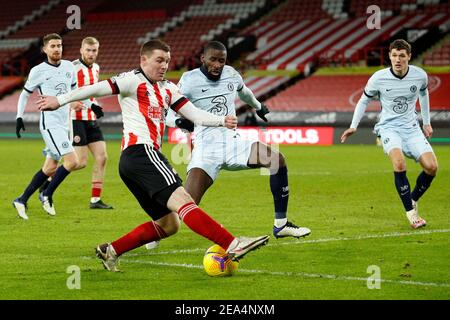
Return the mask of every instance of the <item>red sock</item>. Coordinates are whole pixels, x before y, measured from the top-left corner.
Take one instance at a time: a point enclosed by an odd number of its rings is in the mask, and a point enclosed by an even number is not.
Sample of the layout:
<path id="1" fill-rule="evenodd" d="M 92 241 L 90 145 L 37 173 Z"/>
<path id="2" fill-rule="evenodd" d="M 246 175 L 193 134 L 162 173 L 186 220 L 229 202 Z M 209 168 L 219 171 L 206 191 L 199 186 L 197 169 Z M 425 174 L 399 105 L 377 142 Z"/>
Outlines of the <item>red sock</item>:
<path id="1" fill-rule="evenodd" d="M 167 236 L 163 229 L 157 224 L 153 221 L 151 221 L 140 225 L 127 234 L 123 236 L 117 240 L 111 243 L 116 252 L 118 256 L 126 252 L 139 247 L 149 242 L 159 240 L 167 237 Z"/>
<path id="2" fill-rule="evenodd" d="M 99 197 L 100 199 L 101 195 L 103 182 L 101 181 L 93 181 L 92 184 L 92 188 L 91 197 Z"/>
<path id="3" fill-rule="evenodd" d="M 214 220 L 206 213 L 201 209 L 193 202 L 191 202 L 182 206 L 178 211 L 179 216 L 190 229 L 208 239 L 219 245 L 226 250 L 231 243 L 235 237 L 231 234 L 221 225 Z"/>

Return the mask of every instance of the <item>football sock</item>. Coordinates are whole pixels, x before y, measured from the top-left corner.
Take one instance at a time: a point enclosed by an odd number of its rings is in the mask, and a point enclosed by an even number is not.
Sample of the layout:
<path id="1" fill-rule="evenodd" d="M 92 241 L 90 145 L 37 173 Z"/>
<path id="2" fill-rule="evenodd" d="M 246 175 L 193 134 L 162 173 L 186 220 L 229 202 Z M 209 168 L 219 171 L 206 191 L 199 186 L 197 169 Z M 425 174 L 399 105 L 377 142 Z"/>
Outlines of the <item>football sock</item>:
<path id="1" fill-rule="evenodd" d="M 31 181 L 27 187 L 24 192 L 20 197 L 21 200 L 26 203 L 31 196 L 48 178 L 48 176 L 43 173 L 42 169 L 40 169 L 33 177 Z"/>
<path id="2" fill-rule="evenodd" d="M 92 181 L 91 198 L 91 203 L 94 203 L 100 200 L 102 189 L 103 182 L 101 181 Z"/>
<path id="3" fill-rule="evenodd" d="M 178 210 L 178 214 L 181 220 L 192 230 L 198 234 L 210 240 L 219 245 L 226 250 L 235 238 L 235 237 L 228 232 L 225 228 L 214 220 L 206 213 L 201 209 L 193 202 L 189 202 L 184 205 Z"/>
<path id="4" fill-rule="evenodd" d="M 420 175 L 418 177 L 416 183 L 416 185 L 411 195 L 411 196 L 414 201 L 418 201 L 420 197 L 424 194 L 431 184 L 431 183 L 434 178 L 434 176 L 429 175 L 423 171 L 422 171 Z"/>
<path id="5" fill-rule="evenodd" d="M 50 183 L 48 187 L 43 191 L 43 195 L 51 198 L 53 194 L 56 189 L 67 176 L 70 172 L 62 165 L 60 166 L 59 166 Z"/>
<path id="6" fill-rule="evenodd" d="M 395 181 L 395 185 L 397 189 L 397 191 L 400 197 L 405 209 L 407 212 L 413 209 L 412 201 L 411 196 L 410 185 L 408 179 L 406 175 L 406 171 L 401 171 L 403 172 L 394 172 Z"/>
<path id="7" fill-rule="evenodd" d="M 140 225 L 127 234 L 123 236 L 117 240 L 112 242 L 111 244 L 115 250 L 117 255 L 118 256 L 126 252 L 139 247 L 145 244 L 150 242 L 159 240 L 167 237 L 167 235 L 163 229 L 156 223 L 154 221 L 150 221 Z"/>
<path id="8" fill-rule="evenodd" d="M 42 185 L 41 184 L 40 190 L 42 190 L 42 191 L 46 189 L 50 183 L 51 182 L 51 178 L 47 179 L 46 179 Z"/>
<path id="9" fill-rule="evenodd" d="M 270 175 L 270 187 L 273 197 L 274 201 L 275 217 L 275 226 L 280 227 L 284 225 L 278 226 L 276 224 L 278 219 L 287 219 L 287 211 L 289 195 L 288 182 L 287 167 L 285 166 L 280 168 L 276 174 Z"/>

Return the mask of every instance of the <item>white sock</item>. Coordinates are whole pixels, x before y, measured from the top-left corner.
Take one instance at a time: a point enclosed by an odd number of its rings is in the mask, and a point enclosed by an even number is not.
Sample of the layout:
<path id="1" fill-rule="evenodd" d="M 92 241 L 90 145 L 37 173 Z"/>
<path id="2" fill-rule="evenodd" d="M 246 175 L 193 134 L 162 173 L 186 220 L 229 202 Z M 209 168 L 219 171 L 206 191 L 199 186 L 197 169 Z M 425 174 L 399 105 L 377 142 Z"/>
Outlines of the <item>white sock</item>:
<path id="1" fill-rule="evenodd" d="M 99 201 L 100 199 L 100 197 L 91 197 L 91 203 L 95 203 Z"/>
<path id="2" fill-rule="evenodd" d="M 280 228 L 287 224 L 287 218 L 283 218 L 281 219 L 275 219 L 274 222 L 275 227 Z"/>

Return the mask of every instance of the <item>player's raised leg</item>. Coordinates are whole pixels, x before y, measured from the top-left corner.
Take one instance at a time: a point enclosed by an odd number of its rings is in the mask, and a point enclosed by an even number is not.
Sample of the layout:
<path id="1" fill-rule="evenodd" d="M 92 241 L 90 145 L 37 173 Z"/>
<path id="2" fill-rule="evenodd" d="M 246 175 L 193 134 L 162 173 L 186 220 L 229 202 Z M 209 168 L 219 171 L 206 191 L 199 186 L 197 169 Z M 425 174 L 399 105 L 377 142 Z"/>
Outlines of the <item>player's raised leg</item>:
<path id="1" fill-rule="evenodd" d="M 252 238 L 236 238 L 221 225 L 213 219 L 193 202 L 193 200 L 183 187 L 178 187 L 172 194 L 167 203 L 167 207 L 171 210 L 177 212 L 181 220 L 192 230 L 198 234 L 210 240 L 219 245 L 227 251 L 233 260 L 238 260 L 243 258 L 247 253 L 256 249 L 267 243 L 269 239 L 269 236 L 263 236 Z"/>
<path id="2" fill-rule="evenodd" d="M 251 147 L 251 152 L 248 161 L 248 166 L 252 168 L 265 167 L 270 170 L 270 188 L 273 196 L 275 213 L 273 233 L 276 238 L 289 237 L 303 237 L 308 235 L 312 232 L 309 228 L 297 226 L 288 220 L 287 215 L 287 211 L 289 198 L 288 175 L 288 171 L 284 155 L 273 150 L 265 144 L 260 142 L 254 142 Z"/>

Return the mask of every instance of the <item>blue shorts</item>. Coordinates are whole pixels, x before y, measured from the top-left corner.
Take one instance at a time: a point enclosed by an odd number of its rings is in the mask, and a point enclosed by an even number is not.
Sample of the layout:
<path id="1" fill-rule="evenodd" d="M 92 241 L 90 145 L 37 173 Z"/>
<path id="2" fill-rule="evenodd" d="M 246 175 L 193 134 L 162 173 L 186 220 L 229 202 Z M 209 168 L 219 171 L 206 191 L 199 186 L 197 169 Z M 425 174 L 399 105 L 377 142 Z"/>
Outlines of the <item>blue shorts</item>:
<path id="1" fill-rule="evenodd" d="M 384 151 L 388 156 L 392 149 L 397 148 L 401 149 L 405 156 L 413 159 L 418 162 L 422 154 L 429 152 L 434 152 L 430 144 L 425 136 L 419 126 L 415 126 L 415 127 L 407 129 L 395 128 L 380 128 L 377 133 L 383 146 Z"/>
<path id="2" fill-rule="evenodd" d="M 57 127 L 53 128 L 48 128 L 44 130 L 41 129 L 41 134 L 44 140 L 45 144 L 45 148 L 43 151 L 44 156 L 59 161 L 61 158 L 63 156 L 74 151 L 68 129 L 61 127 Z"/>
<path id="3" fill-rule="evenodd" d="M 212 143 L 202 143 L 197 142 L 192 150 L 191 159 L 187 167 L 187 173 L 193 168 L 199 168 L 203 170 L 211 177 L 213 181 L 216 179 L 218 174 L 221 169 L 232 171 L 247 169 L 249 169 L 248 164 L 252 145 L 258 140 L 242 140 L 238 133 L 235 136 L 229 135 L 223 141 Z"/>

